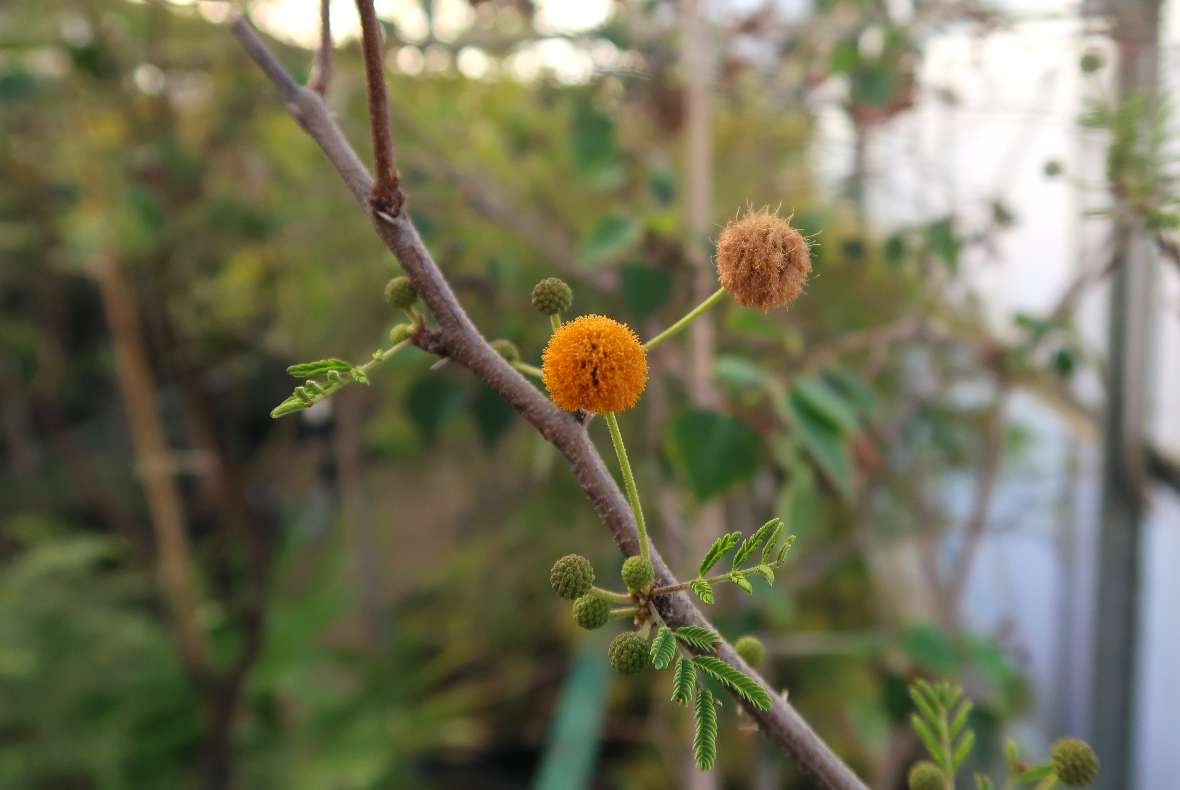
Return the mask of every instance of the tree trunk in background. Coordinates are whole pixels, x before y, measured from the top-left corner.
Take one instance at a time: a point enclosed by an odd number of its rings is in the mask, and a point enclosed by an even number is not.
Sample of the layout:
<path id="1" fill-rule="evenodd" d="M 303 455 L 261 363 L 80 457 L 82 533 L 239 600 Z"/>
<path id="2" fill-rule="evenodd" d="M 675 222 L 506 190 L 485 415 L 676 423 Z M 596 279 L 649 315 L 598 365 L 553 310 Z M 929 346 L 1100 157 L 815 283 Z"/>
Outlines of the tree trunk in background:
<path id="1" fill-rule="evenodd" d="M 1150 373 L 1153 253 L 1149 242 L 1130 219 L 1117 219 L 1114 248 L 1120 262 L 1112 283 L 1109 324 L 1109 387 L 1104 430 L 1103 483 L 1096 616 L 1096 638 L 1092 706 L 1092 737 L 1103 768 L 1096 786 L 1109 790 L 1133 786 L 1133 731 L 1135 724 L 1136 671 L 1140 616 L 1139 586 L 1141 573 L 1142 530 L 1147 485 L 1145 443 Z M 1117 100 L 1155 94 L 1159 62 L 1158 40 L 1161 0 L 1102 0 L 1118 49 Z"/>
<path id="2" fill-rule="evenodd" d="M 718 287 L 709 251 L 713 180 L 712 116 L 710 96 L 713 66 L 712 43 L 706 20 L 702 17 L 699 0 L 681 0 L 682 30 L 681 50 L 685 84 L 685 160 L 684 167 L 685 251 L 694 270 L 692 294 L 694 303 L 700 303 Z M 695 321 L 689 330 L 688 393 L 695 405 L 715 407 L 719 399 L 712 378 L 715 338 L 712 314 L 706 313 Z M 720 501 L 703 505 L 697 512 L 694 524 L 687 531 L 687 548 L 692 558 L 702 557 L 714 539 L 722 531 L 723 515 Z M 692 790 L 712 790 L 718 786 L 715 773 L 698 771 L 690 753 L 685 763 L 683 786 Z"/>

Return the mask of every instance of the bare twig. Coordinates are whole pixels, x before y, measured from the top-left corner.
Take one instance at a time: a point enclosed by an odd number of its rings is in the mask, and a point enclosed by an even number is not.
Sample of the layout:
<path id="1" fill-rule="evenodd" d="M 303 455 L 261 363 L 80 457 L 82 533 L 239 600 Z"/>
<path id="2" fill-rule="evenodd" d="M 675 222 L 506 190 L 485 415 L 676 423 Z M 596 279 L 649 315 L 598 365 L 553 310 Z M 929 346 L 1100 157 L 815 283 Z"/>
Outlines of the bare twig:
<path id="1" fill-rule="evenodd" d="M 373 0 L 356 0 L 362 28 L 362 48 L 368 92 L 368 101 L 374 160 L 375 178 L 371 192 L 370 201 L 374 210 L 396 218 L 400 213 L 406 199 L 401 190 L 394 155 L 390 125 L 387 94 L 384 75 L 384 64 L 381 28 L 375 13 Z"/>
<path id="2" fill-rule="evenodd" d="M 472 323 L 422 241 L 409 217 L 403 212 L 386 217 L 373 213 L 370 217 L 379 236 L 397 258 L 437 321 L 438 330 L 420 329 L 414 340 L 419 346 L 464 366 L 499 394 L 565 456 L 573 474 L 618 547 L 628 555 L 638 554 L 639 546 L 635 524 L 629 506 L 587 433 L 586 425 L 575 416 L 562 411 L 517 372 L 487 342 Z M 278 89 L 302 127 L 310 133 L 358 201 L 366 204 L 372 181 L 315 92 L 298 86 L 289 78 L 250 25 L 240 18 L 230 25 L 234 33 Z M 736 654 L 729 644 L 721 643 L 715 653 L 726 662 L 757 679 L 775 702 L 766 712 L 739 700 L 764 733 L 794 759 L 800 768 L 824 788 L 864 790 L 865 786 L 813 731 L 803 718 Z M 668 626 L 710 625 L 686 593 L 662 597 L 658 611 Z M 670 585 L 678 583 L 655 547 L 650 551 L 658 585 Z"/>
<path id="3" fill-rule="evenodd" d="M 321 0 L 321 35 L 320 46 L 312 66 L 308 87 L 321 95 L 325 95 L 331 79 L 332 65 L 333 41 L 330 22 L 330 0 Z"/>

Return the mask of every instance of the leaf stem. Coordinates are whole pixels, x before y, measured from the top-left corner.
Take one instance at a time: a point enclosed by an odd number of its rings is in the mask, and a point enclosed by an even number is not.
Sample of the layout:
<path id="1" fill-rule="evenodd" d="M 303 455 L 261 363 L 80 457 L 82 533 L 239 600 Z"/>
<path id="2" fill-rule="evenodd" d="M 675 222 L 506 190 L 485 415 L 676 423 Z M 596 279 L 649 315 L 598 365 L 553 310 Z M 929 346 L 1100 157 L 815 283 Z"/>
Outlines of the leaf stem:
<path id="1" fill-rule="evenodd" d="M 662 332 L 649 340 L 644 345 L 645 350 L 650 350 L 679 333 L 701 315 L 724 297 L 727 292 L 723 286 L 716 291 L 685 315 Z"/>
<path id="2" fill-rule="evenodd" d="M 783 562 L 759 563 L 753 566 L 737 571 L 730 571 L 704 578 L 705 581 L 711 584 L 732 581 L 731 577 L 735 574 L 743 576 L 748 576 L 756 572 L 759 565 L 766 565 L 772 569 L 776 569 L 785 563 L 785 558 Z M 650 597 L 678 592 L 690 588 L 693 581 L 698 581 L 700 578 L 664 587 L 655 587 L 648 593 Z"/>
<path id="3" fill-rule="evenodd" d="M 615 618 L 633 617 L 638 612 L 638 608 L 634 606 L 630 607 L 611 610 L 609 616 Z"/>
<path id="4" fill-rule="evenodd" d="M 622 603 L 634 603 L 634 599 L 630 596 L 626 594 L 600 588 L 596 586 L 592 586 L 590 592 L 599 597 L 611 601 Z"/>
<path id="5" fill-rule="evenodd" d="M 542 380 L 543 374 L 541 368 L 522 362 L 511 362 L 512 367 L 521 372 L 538 380 Z"/>
<path id="6" fill-rule="evenodd" d="M 635 518 L 640 546 L 640 553 L 643 559 L 650 562 L 650 552 L 646 526 L 638 491 L 615 412 L 606 412 L 604 417 L 609 429 L 614 449 L 619 462 L 630 504 Z"/>

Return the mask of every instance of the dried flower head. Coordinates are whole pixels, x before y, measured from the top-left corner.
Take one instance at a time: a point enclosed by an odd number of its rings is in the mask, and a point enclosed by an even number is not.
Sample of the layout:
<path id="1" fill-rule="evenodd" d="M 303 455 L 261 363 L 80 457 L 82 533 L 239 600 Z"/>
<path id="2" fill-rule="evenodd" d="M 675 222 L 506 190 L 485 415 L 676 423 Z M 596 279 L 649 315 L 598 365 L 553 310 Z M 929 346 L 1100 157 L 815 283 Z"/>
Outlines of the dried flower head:
<path id="1" fill-rule="evenodd" d="M 572 289 L 562 280 L 555 277 L 549 277 L 541 280 L 535 285 L 531 295 L 532 304 L 541 313 L 545 315 L 555 315 L 569 310 L 572 304 Z"/>
<path id="2" fill-rule="evenodd" d="M 802 234 L 781 217 L 764 209 L 758 212 L 752 212 L 729 223 L 721 233 L 716 249 L 716 261 L 720 284 L 729 291 L 740 305 L 765 310 L 789 304 L 800 295 L 811 267 L 809 246 Z"/>
<path id="3" fill-rule="evenodd" d="M 1097 756 L 1091 746 L 1078 738 L 1064 738 L 1056 741 L 1051 748 L 1051 761 L 1055 775 L 1061 783 L 1067 787 L 1085 787 L 1093 783 L 1099 773 L 1099 764 Z"/>
<path id="4" fill-rule="evenodd" d="M 553 333 L 542 355 L 543 381 L 553 400 L 559 407 L 567 411 L 583 410 L 596 413 L 618 412 L 633 407 L 646 387 L 647 377 L 646 353 L 636 334 L 626 325 L 601 315 L 586 315 L 565 323 Z"/>

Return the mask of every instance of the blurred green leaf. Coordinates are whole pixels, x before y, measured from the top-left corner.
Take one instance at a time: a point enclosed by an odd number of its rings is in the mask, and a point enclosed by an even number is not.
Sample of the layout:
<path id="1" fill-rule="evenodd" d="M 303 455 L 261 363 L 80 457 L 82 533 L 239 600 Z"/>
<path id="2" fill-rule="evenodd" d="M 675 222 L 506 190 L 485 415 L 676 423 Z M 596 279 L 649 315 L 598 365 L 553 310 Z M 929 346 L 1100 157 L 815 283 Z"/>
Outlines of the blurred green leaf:
<path id="1" fill-rule="evenodd" d="M 729 415 L 704 409 L 688 409 L 678 414 L 669 427 L 665 444 L 669 458 L 699 502 L 708 500 L 733 485 L 752 476 L 758 468 L 760 443 L 757 434 L 742 421 Z"/>
<path id="2" fill-rule="evenodd" d="M 623 300 L 637 319 L 647 318 L 660 310 L 667 302 L 673 287 L 672 278 L 664 269 L 638 264 L 629 264 L 621 267 L 621 283 Z"/>
<path id="3" fill-rule="evenodd" d="M 798 399 L 809 407 L 814 413 L 827 421 L 830 426 L 841 432 L 855 432 L 860 426 L 856 414 L 841 394 L 835 390 L 817 375 L 804 375 L 795 379 L 792 386 L 791 396 Z"/>
<path id="4" fill-rule="evenodd" d="M 479 384 L 476 394 L 472 400 L 471 407 L 480 438 L 486 447 L 493 447 L 497 442 L 512 425 L 517 413 L 505 399 L 485 385 Z"/>
<path id="5" fill-rule="evenodd" d="M 464 400 L 462 388 L 446 377 L 435 373 L 427 373 L 413 382 L 406 394 L 405 401 L 406 408 L 420 435 L 428 442 L 434 441 L 446 420 L 461 409 Z"/>
<path id="6" fill-rule="evenodd" d="M 839 428 L 834 426 L 829 417 L 819 414 L 796 392 L 787 396 L 787 406 L 791 421 L 792 434 L 803 448 L 811 459 L 844 497 L 852 497 L 855 485 L 853 460 L 850 449 Z"/>
<path id="7" fill-rule="evenodd" d="M 639 225 L 632 218 L 619 214 L 608 214 L 599 218 L 581 245 L 579 258 L 583 263 L 596 264 L 618 257 L 631 248 L 638 237 Z"/>

